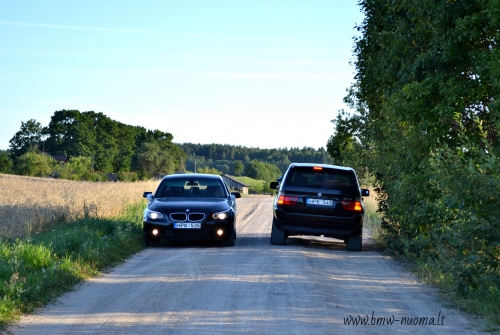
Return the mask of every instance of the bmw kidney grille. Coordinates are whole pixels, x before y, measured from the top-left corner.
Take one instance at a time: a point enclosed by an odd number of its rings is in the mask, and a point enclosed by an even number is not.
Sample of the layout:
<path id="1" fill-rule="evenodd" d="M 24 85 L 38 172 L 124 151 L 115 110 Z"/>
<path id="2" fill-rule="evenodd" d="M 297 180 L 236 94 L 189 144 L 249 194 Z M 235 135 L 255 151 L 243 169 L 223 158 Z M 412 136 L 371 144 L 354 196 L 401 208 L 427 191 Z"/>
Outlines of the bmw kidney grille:
<path id="1" fill-rule="evenodd" d="M 171 215 L 170 213 L 170 218 L 174 221 L 180 222 L 181 221 L 201 221 L 205 218 L 205 214 L 201 213 L 172 213 Z"/>

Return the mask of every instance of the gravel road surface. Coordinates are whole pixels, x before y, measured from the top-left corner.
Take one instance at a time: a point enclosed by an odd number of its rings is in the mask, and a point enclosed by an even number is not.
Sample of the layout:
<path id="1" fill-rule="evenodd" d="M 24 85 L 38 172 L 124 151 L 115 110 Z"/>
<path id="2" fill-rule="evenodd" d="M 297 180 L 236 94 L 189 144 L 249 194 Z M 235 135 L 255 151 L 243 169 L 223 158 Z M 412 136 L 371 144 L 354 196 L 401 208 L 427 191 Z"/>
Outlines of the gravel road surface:
<path id="1" fill-rule="evenodd" d="M 182 243 L 143 250 L 121 265 L 100 277 L 86 282 L 51 305 L 23 318 L 3 333 L 10 334 L 262 334 L 482 334 L 482 330 L 465 315 L 440 303 L 434 290 L 422 284 L 390 258 L 378 251 L 368 235 L 364 236 L 363 252 L 348 252 L 340 240 L 316 237 L 289 238 L 286 246 L 274 246 L 270 244 L 272 197 L 246 197 L 238 200 L 237 238 L 235 247 L 223 247 L 210 243 Z"/>

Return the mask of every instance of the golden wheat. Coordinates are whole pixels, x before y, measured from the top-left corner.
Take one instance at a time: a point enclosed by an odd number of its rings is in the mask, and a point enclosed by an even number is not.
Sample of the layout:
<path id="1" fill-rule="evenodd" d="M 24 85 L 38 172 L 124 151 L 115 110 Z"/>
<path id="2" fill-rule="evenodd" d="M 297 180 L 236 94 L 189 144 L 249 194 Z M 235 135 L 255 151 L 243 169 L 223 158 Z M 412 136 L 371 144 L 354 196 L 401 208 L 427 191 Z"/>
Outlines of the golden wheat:
<path id="1" fill-rule="evenodd" d="M 82 182 L 10 175 L 0 174 L 0 235 L 15 238 L 25 236 L 29 233 L 35 233 L 49 228 L 54 225 L 70 221 L 86 215 L 102 217 L 112 217 L 118 215 L 128 204 L 141 201 L 143 191 L 154 191 L 158 184 L 156 180 L 131 183 L 119 182 Z"/>

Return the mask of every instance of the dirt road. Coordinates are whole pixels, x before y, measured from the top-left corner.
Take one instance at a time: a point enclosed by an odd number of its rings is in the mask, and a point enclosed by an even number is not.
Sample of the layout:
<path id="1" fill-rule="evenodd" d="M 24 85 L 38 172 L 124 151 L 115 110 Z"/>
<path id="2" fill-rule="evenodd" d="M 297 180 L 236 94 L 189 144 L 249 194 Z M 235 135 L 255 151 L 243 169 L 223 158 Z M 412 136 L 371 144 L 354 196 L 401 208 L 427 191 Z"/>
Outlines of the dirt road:
<path id="1" fill-rule="evenodd" d="M 107 274 L 82 284 L 76 291 L 66 294 L 56 303 L 41 310 L 36 314 L 23 317 L 21 322 L 7 329 L 7 334 L 245 334 L 459 334 L 480 334 L 463 315 L 440 304 L 433 290 L 421 284 L 393 261 L 376 250 L 372 241 L 366 235 L 363 252 L 347 252 L 344 244 L 337 240 L 324 238 L 289 238 L 286 246 L 271 246 L 270 241 L 272 197 L 238 198 L 238 236 L 235 247 L 222 247 L 218 245 L 202 243 L 186 243 L 144 250 Z"/>

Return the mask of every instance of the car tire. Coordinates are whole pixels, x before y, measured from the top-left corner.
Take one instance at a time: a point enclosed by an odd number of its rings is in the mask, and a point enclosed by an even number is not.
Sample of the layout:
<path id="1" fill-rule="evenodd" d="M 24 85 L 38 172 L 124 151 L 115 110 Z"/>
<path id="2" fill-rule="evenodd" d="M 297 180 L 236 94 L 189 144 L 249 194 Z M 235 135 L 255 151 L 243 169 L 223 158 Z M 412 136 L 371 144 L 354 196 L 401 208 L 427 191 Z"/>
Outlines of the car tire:
<path id="1" fill-rule="evenodd" d="M 286 240 L 286 232 L 283 230 L 277 227 L 275 219 L 273 219 L 272 229 L 271 236 L 271 244 L 276 245 L 284 245 Z"/>
<path id="2" fill-rule="evenodd" d="M 361 230 L 358 234 L 348 237 L 347 244 L 347 250 L 350 251 L 361 251 L 362 249 L 362 232 Z"/>
<path id="3" fill-rule="evenodd" d="M 222 241 L 223 246 L 234 246 L 235 244 L 236 234 L 234 230 L 230 237 L 227 238 Z"/>

